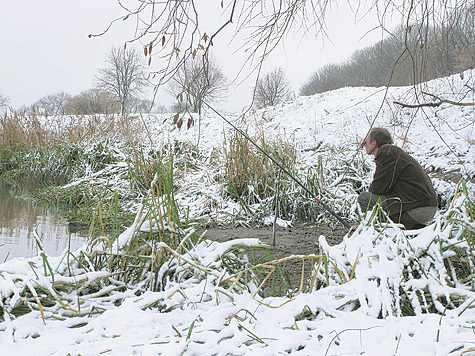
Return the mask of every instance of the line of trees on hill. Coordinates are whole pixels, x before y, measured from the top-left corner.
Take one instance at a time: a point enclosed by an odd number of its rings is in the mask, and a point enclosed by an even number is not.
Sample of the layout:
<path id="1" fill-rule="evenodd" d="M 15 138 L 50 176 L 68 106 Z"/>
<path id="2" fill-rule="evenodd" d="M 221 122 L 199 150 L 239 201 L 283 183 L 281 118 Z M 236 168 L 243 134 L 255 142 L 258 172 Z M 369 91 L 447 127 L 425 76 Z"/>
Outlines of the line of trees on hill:
<path id="1" fill-rule="evenodd" d="M 416 25 L 399 27 L 385 39 L 374 45 L 355 52 L 349 60 L 341 64 L 328 64 L 313 74 L 299 90 L 300 95 L 307 96 L 349 86 L 353 87 L 366 86 L 378 87 L 383 86 L 401 86 L 418 84 L 436 78 L 448 76 L 475 67 L 475 3 L 466 8 L 452 13 L 450 22 L 441 26 L 428 28 Z"/>

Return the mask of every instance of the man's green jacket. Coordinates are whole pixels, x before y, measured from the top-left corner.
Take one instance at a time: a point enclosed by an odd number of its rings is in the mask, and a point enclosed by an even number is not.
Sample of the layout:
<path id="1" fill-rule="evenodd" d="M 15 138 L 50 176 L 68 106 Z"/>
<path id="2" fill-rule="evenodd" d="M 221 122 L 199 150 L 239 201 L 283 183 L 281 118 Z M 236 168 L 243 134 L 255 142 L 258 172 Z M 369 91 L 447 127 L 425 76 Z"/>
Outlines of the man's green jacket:
<path id="1" fill-rule="evenodd" d="M 430 179 L 425 171 L 415 159 L 398 147 L 390 144 L 380 146 L 375 157 L 376 169 L 369 191 L 375 194 L 382 195 L 386 197 L 383 207 L 387 210 L 390 217 L 399 215 L 406 211 L 420 207 L 433 206 L 437 206 L 437 196 Z"/>

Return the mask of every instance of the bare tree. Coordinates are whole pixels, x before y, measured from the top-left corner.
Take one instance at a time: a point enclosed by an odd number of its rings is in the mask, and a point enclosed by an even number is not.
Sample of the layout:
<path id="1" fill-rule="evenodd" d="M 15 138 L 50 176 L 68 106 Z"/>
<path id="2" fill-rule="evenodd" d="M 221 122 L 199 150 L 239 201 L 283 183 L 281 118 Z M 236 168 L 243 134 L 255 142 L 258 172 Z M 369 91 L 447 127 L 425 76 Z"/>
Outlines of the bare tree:
<path id="1" fill-rule="evenodd" d="M 7 108 L 9 104 L 9 98 L 1 93 L 0 94 L 0 113 L 3 113 Z"/>
<path id="2" fill-rule="evenodd" d="M 122 116 L 126 113 L 129 105 L 133 105 L 133 103 L 143 91 L 147 83 L 144 73 L 145 66 L 138 52 L 134 49 L 118 48 L 112 47 L 108 53 L 105 60 L 107 64 L 106 68 L 99 69 L 99 74 L 96 78 L 97 82 L 97 88 L 106 92 L 113 96 L 120 104 Z"/>
<path id="3" fill-rule="evenodd" d="M 81 93 L 78 95 L 71 98 L 65 106 L 64 110 L 66 114 L 83 115 L 103 114 L 112 113 L 117 113 L 121 108 L 120 104 L 110 93 L 96 89 L 91 89 Z"/>
<path id="4" fill-rule="evenodd" d="M 58 115 L 63 115 L 65 112 L 65 106 L 71 98 L 71 95 L 65 92 L 61 92 L 52 94 L 43 97 L 33 104 L 37 113 L 40 113 L 46 116 L 51 115 L 55 116 Z"/>
<path id="5" fill-rule="evenodd" d="M 273 106 L 281 102 L 291 98 L 291 89 L 290 84 L 286 76 L 285 71 L 281 68 L 276 68 L 257 81 L 254 93 L 255 97 L 255 103 L 258 108 L 261 108 L 269 106 Z"/>
<path id="6" fill-rule="evenodd" d="M 197 113 L 201 113 L 203 101 L 214 102 L 225 97 L 228 85 L 227 81 L 220 68 L 217 64 L 213 56 L 205 56 L 201 54 L 189 59 L 176 73 L 169 87 L 169 92 L 178 99 L 177 108 L 180 112 L 189 111 Z"/>
<path id="7" fill-rule="evenodd" d="M 137 113 L 150 113 L 152 109 L 152 104 L 151 100 L 135 98 L 129 103 L 128 108 L 130 112 Z"/>

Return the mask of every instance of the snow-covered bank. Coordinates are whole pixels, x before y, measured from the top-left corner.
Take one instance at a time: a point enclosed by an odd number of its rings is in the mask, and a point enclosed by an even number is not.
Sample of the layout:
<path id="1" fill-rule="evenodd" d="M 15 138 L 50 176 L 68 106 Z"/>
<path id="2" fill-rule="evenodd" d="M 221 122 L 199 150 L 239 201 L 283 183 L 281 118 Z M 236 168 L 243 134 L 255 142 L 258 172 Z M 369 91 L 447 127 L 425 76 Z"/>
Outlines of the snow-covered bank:
<path id="1" fill-rule="evenodd" d="M 467 258 L 460 251 L 472 252 L 468 258 L 473 261 L 473 250 L 460 235 L 457 222 L 463 221 L 470 229 L 474 227 L 465 207 L 465 199 L 461 196 L 452 208 L 456 215 L 452 221 L 441 215 L 435 223 L 419 231 L 405 232 L 394 226 L 386 226 L 382 231 L 368 219 L 352 236 L 347 236 L 340 245 L 329 247 L 321 235 L 320 242 L 329 262 L 329 271 L 320 262 L 318 273 L 321 281 L 328 280 L 329 286 L 291 297 L 269 297 L 264 299 L 254 294 L 254 290 L 238 292 L 220 283 L 228 275 L 215 258 L 236 242 L 254 244 L 258 241 L 231 241 L 225 244 L 203 242 L 190 252 L 195 263 L 212 268 L 214 272 L 202 279 L 188 278 L 170 280 L 163 292 L 144 292 L 137 295 L 134 289 L 91 295 L 71 296 L 70 300 L 63 300 L 67 307 L 44 308 L 44 321 L 40 310 L 1 322 L 0 343 L 5 354 L 26 355 L 96 355 L 100 354 L 135 355 L 295 355 L 426 355 L 469 354 L 475 347 L 473 328 L 475 321 L 473 282 L 463 282 L 464 277 L 453 271 L 453 275 L 448 275 L 443 263 L 455 265 L 460 258 Z M 51 278 L 43 275 L 42 270 L 33 271 L 30 264 L 41 265 L 40 257 L 28 261 L 18 259 L 3 265 L 0 289 L 4 298 L 17 289 L 22 281 L 33 286 L 42 285 L 47 288 Z M 76 278 L 92 281 L 105 275 L 100 272 L 78 274 Z M 50 259 L 51 266 L 60 269 L 60 258 Z M 56 285 L 68 280 L 56 275 Z M 407 308 L 413 310 L 407 317 Z"/>
<path id="2" fill-rule="evenodd" d="M 35 292 L 40 287 L 54 297 L 52 304 L 18 317 L 5 313 L 5 320 L 0 323 L 0 348 L 5 354 L 36 355 L 260 355 L 466 355 L 475 354 L 474 231 L 473 186 L 469 183 L 464 187 L 434 179 L 438 192 L 452 197 L 450 206 L 438 214 L 433 223 L 419 231 L 406 231 L 393 224 L 381 226 L 366 215 L 356 231 L 337 246 L 327 246 L 325 236 L 314 236 L 323 248 L 321 256 L 315 256 L 315 280 L 305 285 L 314 287 L 290 297 L 259 297 L 255 284 L 243 285 L 240 273 L 231 273 L 221 257 L 234 243 L 259 244 L 254 240 L 228 242 L 224 244 L 204 242 L 170 258 L 170 262 L 156 273 L 163 288 L 158 292 L 145 291 L 146 284 L 126 285 L 107 269 L 90 270 L 70 256 L 51 258 L 16 259 L 0 266 L 0 283 L 1 307 L 10 310 L 28 297 L 30 307 L 35 307 Z M 402 109 L 391 102 L 414 100 L 410 88 L 343 88 L 246 115 L 246 122 L 235 116 L 234 121 L 250 130 L 263 130 L 267 137 L 282 136 L 296 145 L 300 172 L 316 169 L 319 160 L 323 160 L 331 173 L 326 184 L 335 201 L 355 199 L 355 195 L 345 196 L 343 169 L 363 160 L 370 169 L 358 177 L 363 187 L 370 182 L 372 161 L 361 153 L 360 144 L 370 125 L 389 127 L 397 145 L 405 147 L 430 171 L 455 172 L 472 179 L 475 172 L 474 139 L 475 108 L 451 106 L 419 109 Z M 188 140 L 207 153 L 221 147 L 223 134 L 231 130 L 217 115 L 205 116 L 190 129 L 178 129 L 167 116 L 147 118 L 150 145 Z M 190 176 L 183 176 L 176 198 L 191 214 L 201 215 L 207 201 L 214 200 L 207 208 L 232 214 L 240 209 L 237 203 L 224 199 L 219 193 L 219 185 L 213 178 L 212 167 L 204 165 L 202 170 L 194 170 Z M 457 76 L 428 83 L 433 93 L 450 100 L 456 100 L 466 84 L 474 88 L 470 73 L 466 73 L 463 81 Z M 130 229 L 125 232 L 111 250 L 122 255 L 136 230 Z M 99 289 L 87 288 L 106 278 L 110 282 Z M 474 92 L 463 101 L 474 102 Z M 169 248 L 161 241 L 154 248 Z M 165 271 L 172 268 L 175 277 Z M 156 258 L 154 254 L 143 258 Z"/>

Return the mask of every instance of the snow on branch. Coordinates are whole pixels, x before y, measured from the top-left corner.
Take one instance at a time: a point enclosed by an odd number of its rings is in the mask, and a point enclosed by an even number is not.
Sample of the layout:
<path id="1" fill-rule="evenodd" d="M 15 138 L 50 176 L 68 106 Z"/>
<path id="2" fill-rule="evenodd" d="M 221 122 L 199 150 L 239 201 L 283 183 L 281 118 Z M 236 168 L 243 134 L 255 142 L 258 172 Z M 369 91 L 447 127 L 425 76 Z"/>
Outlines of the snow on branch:
<path id="1" fill-rule="evenodd" d="M 392 103 L 408 108 L 433 107 L 438 107 L 442 105 L 443 104 L 448 104 L 456 106 L 475 106 L 475 102 L 458 102 L 446 99 L 443 99 L 433 94 L 427 93 L 428 92 L 423 92 L 424 95 L 427 95 L 433 97 L 433 102 L 414 104 L 410 104 L 404 103 L 397 101 L 395 101 Z M 473 90 L 473 89 L 469 87 L 469 88 Z"/>

